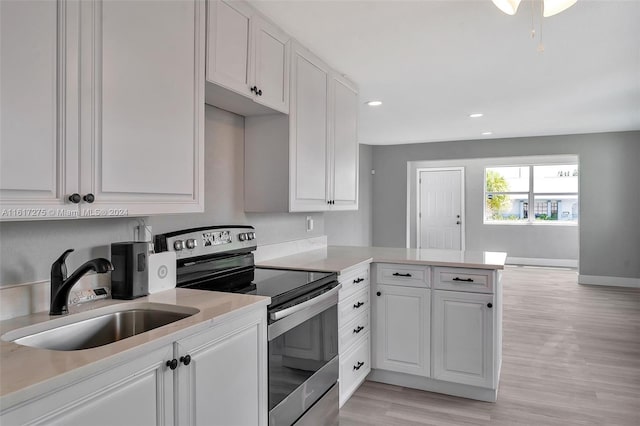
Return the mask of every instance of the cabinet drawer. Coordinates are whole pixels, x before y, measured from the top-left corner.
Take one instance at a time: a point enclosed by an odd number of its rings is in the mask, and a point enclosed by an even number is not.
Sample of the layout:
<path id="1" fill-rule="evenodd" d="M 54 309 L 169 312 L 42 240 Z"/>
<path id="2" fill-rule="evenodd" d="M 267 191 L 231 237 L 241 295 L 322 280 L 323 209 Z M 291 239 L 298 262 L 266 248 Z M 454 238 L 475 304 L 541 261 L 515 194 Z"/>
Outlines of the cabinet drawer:
<path id="1" fill-rule="evenodd" d="M 339 338 L 339 348 L 340 353 L 344 353 L 347 350 L 362 337 L 369 332 L 370 326 L 368 312 L 364 311 L 352 320 L 347 323 L 342 322 L 340 323 Z"/>
<path id="2" fill-rule="evenodd" d="M 380 263 L 376 265 L 377 275 L 377 283 L 382 284 L 398 284 L 410 287 L 430 287 L 430 279 L 429 275 L 430 269 L 428 266 L 394 264 L 388 264 Z"/>
<path id="3" fill-rule="evenodd" d="M 359 269 L 338 277 L 338 280 L 342 285 L 339 297 L 339 300 L 343 300 L 350 296 L 362 288 L 368 288 L 370 283 L 369 276 L 369 266 L 365 268 Z"/>
<path id="4" fill-rule="evenodd" d="M 370 335 L 368 332 L 362 341 L 340 359 L 340 405 L 344 404 L 348 399 L 364 380 L 371 369 L 370 356 Z"/>
<path id="5" fill-rule="evenodd" d="M 484 293 L 494 293 L 493 276 L 492 271 L 477 269 L 449 268 L 434 268 L 434 288 L 436 289 Z"/>
<path id="6" fill-rule="evenodd" d="M 338 309 L 339 320 L 340 324 L 345 324 L 349 322 L 359 314 L 363 312 L 369 312 L 369 288 L 366 288 L 339 302 Z"/>

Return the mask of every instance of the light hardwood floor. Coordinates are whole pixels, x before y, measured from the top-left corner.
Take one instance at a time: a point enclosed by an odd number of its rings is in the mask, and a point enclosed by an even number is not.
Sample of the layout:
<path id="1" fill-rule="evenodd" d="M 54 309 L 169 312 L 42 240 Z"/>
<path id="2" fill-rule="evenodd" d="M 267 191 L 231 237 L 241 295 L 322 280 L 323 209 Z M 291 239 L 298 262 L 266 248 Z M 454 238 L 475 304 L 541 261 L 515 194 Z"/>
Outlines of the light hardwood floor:
<path id="1" fill-rule="evenodd" d="M 381 425 L 617 425 L 640 426 L 640 289 L 577 285 L 576 271 L 555 269 L 508 267 L 503 274 L 504 301 L 503 362 L 497 403 L 487 403 L 366 381 L 340 411 L 340 426 Z"/>

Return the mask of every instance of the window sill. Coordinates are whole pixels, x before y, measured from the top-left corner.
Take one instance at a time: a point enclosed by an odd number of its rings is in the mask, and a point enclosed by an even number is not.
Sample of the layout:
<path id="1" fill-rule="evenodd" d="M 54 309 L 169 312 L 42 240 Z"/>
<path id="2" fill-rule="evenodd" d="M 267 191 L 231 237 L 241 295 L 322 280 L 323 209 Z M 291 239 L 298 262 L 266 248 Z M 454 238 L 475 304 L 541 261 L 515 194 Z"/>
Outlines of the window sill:
<path id="1" fill-rule="evenodd" d="M 484 221 L 482 225 L 495 225 L 518 226 L 549 226 L 556 227 L 560 226 L 569 227 L 578 227 L 579 223 L 570 222 L 554 221 L 545 221 L 527 222 L 505 221 Z"/>

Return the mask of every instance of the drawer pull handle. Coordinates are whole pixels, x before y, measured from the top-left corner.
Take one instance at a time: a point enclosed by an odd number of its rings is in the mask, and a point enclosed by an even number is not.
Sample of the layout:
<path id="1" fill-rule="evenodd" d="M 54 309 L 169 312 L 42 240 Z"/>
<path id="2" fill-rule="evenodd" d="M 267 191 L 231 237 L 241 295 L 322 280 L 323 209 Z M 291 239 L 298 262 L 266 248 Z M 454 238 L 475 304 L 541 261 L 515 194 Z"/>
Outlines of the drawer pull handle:
<path id="1" fill-rule="evenodd" d="M 364 364 L 364 362 L 358 362 L 357 364 L 353 366 L 353 370 L 359 370 Z"/>
<path id="2" fill-rule="evenodd" d="M 357 304 L 355 304 L 352 306 L 356 309 L 357 309 L 364 305 L 364 303 L 359 301 L 358 300 Z"/>
<path id="3" fill-rule="evenodd" d="M 457 277 L 453 278 L 453 281 L 468 282 L 474 282 L 474 280 L 470 278 L 464 279 L 458 278 L 460 277 Z"/>
<path id="4" fill-rule="evenodd" d="M 361 282 L 364 281 L 364 278 L 358 278 L 354 280 L 354 281 L 352 282 L 356 284 Z"/>
<path id="5" fill-rule="evenodd" d="M 361 332 L 364 328 L 363 326 L 358 326 L 357 328 L 353 330 L 353 333 L 357 334 Z"/>
<path id="6" fill-rule="evenodd" d="M 393 276 L 402 277 L 412 277 L 412 275 L 408 273 L 404 274 L 402 274 L 395 272 L 397 273 L 393 273 Z"/>

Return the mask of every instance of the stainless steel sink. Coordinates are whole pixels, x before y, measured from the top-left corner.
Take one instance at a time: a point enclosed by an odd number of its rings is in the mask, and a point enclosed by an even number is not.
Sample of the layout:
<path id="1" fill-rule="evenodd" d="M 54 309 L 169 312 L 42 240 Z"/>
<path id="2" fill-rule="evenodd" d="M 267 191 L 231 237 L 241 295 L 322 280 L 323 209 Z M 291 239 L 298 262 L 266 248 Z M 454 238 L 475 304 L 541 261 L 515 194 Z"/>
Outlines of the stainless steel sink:
<path id="1" fill-rule="evenodd" d="M 52 326 L 42 330 L 33 329 L 36 327 L 43 328 L 43 325 L 30 326 L 3 335 L 2 339 L 22 345 L 39 348 L 62 351 L 70 351 L 86 349 L 102 346 L 155 329 L 191 316 L 199 311 L 193 308 L 148 303 L 124 305 L 116 310 L 112 306 L 106 310 L 113 312 L 102 313 L 103 310 L 90 311 L 84 314 L 95 314 L 88 318 L 78 318 L 74 321 L 68 321 L 75 319 L 73 315 L 43 323 Z M 61 320 L 65 324 L 51 324 Z"/>

